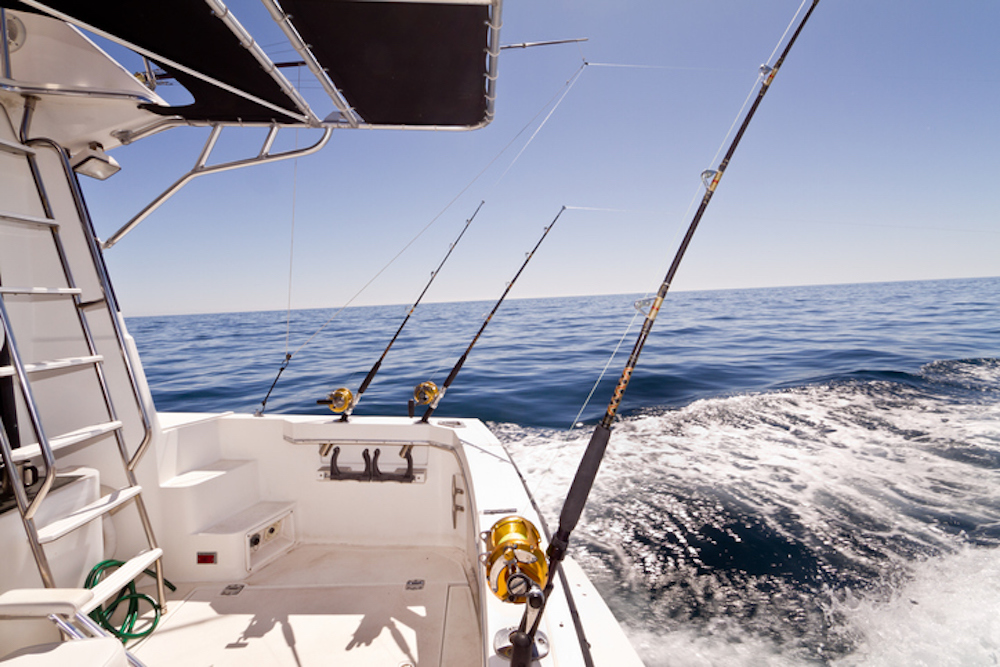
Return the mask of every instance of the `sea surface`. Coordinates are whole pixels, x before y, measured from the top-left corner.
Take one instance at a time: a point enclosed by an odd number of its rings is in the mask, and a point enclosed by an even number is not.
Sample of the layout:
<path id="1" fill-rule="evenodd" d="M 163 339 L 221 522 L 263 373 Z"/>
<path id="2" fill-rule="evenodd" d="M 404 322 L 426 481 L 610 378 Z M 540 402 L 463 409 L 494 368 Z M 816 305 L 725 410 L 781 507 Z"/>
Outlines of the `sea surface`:
<path id="1" fill-rule="evenodd" d="M 677 293 L 668 296 L 626 395 L 604 464 L 570 550 L 599 587 L 648 665 L 999 665 L 1000 648 L 1000 278 Z M 478 342 L 435 415 L 478 417 L 490 423 L 532 486 L 550 524 L 554 524 L 581 452 L 606 405 L 638 331 L 634 303 L 641 295 L 506 301 Z M 127 324 L 137 342 L 159 411 L 256 411 L 261 406 L 288 352 L 293 355 L 267 401 L 265 412 L 330 413 L 315 401 L 341 385 L 356 389 L 403 321 L 408 305 L 323 311 L 274 312 L 133 318 Z M 386 358 L 355 413 L 403 415 L 414 384 L 429 379 L 441 384 L 477 331 L 493 303 L 421 304 Z"/>

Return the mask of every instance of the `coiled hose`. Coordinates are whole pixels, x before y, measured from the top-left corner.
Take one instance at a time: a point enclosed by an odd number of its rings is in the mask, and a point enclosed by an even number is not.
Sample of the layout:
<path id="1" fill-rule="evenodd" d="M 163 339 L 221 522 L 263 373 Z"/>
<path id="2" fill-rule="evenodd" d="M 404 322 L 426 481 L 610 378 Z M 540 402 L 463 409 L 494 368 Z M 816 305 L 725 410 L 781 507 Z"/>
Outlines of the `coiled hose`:
<path id="1" fill-rule="evenodd" d="M 149 595 L 137 592 L 134 580 L 119 591 L 118 595 L 92 611 L 89 616 L 103 628 L 123 642 L 144 637 L 153 632 L 162 616 L 159 604 Z M 104 560 L 93 567 L 85 582 L 85 588 L 93 588 L 102 580 L 107 570 L 113 570 L 123 565 L 123 561 L 115 560 Z M 155 615 L 147 627 L 136 631 L 135 626 L 140 616 L 139 605 L 140 601 L 146 601 L 152 608 Z M 121 623 L 116 627 L 112 620 L 119 606 L 127 603 L 127 608 Z M 173 592 L 177 589 L 171 582 L 164 580 L 165 585 Z M 155 572 L 147 568 L 145 574 L 155 577 Z"/>

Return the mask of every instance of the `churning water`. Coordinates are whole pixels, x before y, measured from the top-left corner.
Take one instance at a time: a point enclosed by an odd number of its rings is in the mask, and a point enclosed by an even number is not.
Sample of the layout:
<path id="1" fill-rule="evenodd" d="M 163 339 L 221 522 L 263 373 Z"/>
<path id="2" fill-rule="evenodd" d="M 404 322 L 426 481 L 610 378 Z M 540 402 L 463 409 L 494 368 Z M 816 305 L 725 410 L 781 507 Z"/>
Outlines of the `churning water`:
<path id="1" fill-rule="evenodd" d="M 671 294 L 639 363 L 597 482 L 571 548 L 615 611 L 648 665 L 1000 665 L 1000 320 L 1000 279 L 964 280 Z M 594 423 L 602 414 L 637 327 L 581 417 L 584 427 L 570 427 L 631 317 L 633 296 L 508 301 L 492 322 L 436 414 L 474 416 L 488 421 L 516 460 L 552 524 Z M 130 319 L 159 411 L 253 410 L 259 407 L 286 353 L 284 312 Z M 321 413 L 314 401 L 343 383 L 355 390 L 405 315 L 403 306 L 347 309 L 293 358 L 266 405 L 269 412 Z M 421 305 L 356 412 L 402 414 L 412 386 L 426 378 L 441 382 L 478 328 L 491 303 Z M 333 311 L 298 311 L 292 316 L 290 352 L 328 319 Z"/>

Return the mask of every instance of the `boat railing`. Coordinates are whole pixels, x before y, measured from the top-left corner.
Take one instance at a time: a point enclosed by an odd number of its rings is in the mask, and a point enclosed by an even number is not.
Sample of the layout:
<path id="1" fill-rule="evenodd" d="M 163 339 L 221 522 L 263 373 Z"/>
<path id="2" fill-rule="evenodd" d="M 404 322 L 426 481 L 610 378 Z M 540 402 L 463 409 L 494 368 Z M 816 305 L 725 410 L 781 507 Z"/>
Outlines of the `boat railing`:
<path id="1" fill-rule="evenodd" d="M 25 102 L 19 141 L 3 141 L 0 152 L 25 160 L 21 168 L 34 185 L 43 217 L 27 215 L 14 211 L 0 212 L 2 222 L 48 235 L 57 261 L 47 282 L 62 284 L 0 287 L 0 302 L 7 296 L 23 295 L 32 300 L 69 300 L 73 314 L 65 322 L 76 321 L 76 333 L 61 331 L 59 340 L 78 341 L 87 349 L 85 354 L 28 363 L 18 345 L 10 311 L 5 303 L 0 303 L 0 322 L 10 363 L 0 368 L 0 375 L 16 378 L 23 408 L 37 440 L 32 444 L 11 441 L 6 422 L 0 429 L 0 452 L 43 585 L 49 589 L 57 586 L 42 545 L 58 540 L 130 501 L 135 507 L 150 549 L 130 559 L 95 596 L 102 598 L 98 605 L 118 590 L 111 590 L 118 580 L 127 578 L 126 583 L 155 563 L 159 603 L 163 605 L 165 594 L 158 546 L 134 470 L 152 442 L 152 425 L 126 343 L 118 306 L 67 151 L 54 140 L 40 137 L 28 138 L 36 100 L 29 98 Z M 57 452 L 105 441 L 109 436 L 114 439 L 127 484 L 90 504 L 39 527 L 35 522 L 36 513 L 54 484 L 57 473 Z M 74 371 L 92 370 L 104 411 L 91 423 L 54 437 L 48 436 L 30 376 L 59 369 L 59 382 L 83 382 Z M 125 423 L 116 409 L 105 364 L 109 359 L 99 345 L 90 321 L 96 306 L 106 312 L 109 327 L 121 360 L 120 372 L 127 380 L 142 429 L 141 441 L 131 453 L 125 434 Z M 62 225 L 80 223 L 89 265 L 76 267 L 96 281 L 96 292 L 84 300 L 84 290 L 78 285 L 61 232 Z M 52 151 L 56 156 L 75 211 L 57 213 L 45 183 L 51 174 L 43 178 L 43 167 L 38 158 L 39 149 Z M 38 487 L 31 499 L 27 487 L 32 486 L 21 473 L 39 459 L 45 470 Z M 96 418 L 81 413 L 78 418 L 90 422 Z"/>

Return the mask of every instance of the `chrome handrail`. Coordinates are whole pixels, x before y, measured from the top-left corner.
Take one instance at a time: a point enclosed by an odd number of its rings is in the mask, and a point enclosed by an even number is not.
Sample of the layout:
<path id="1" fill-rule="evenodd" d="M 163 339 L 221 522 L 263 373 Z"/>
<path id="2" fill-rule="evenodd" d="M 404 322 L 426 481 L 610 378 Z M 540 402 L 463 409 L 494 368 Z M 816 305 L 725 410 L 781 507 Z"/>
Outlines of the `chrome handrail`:
<path id="1" fill-rule="evenodd" d="M 20 389 L 24 398 L 25 408 L 38 442 L 39 448 L 46 470 L 40 487 L 34 499 L 28 501 L 22 485 L 15 477 L 16 467 L 6 434 L 4 431 L 2 449 L 7 472 L 11 477 L 22 516 L 26 522 L 32 520 L 39 507 L 55 481 L 56 471 L 54 456 L 50 445 L 42 427 L 41 421 L 23 362 L 17 346 L 5 305 L 0 298 L 0 321 L 9 350 L 11 364 L 14 368 Z"/>
<path id="2" fill-rule="evenodd" d="M 323 135 L 313 146 L 272 154 L 268 151 L 280 126 L 272 125 L 261 151 L 256 157 L 240 159 L 214 165 L 205 165 L 225 124 L 217 123 L 212 125 L 212 130 L 194 167 L 157 197 L 101 245 L 103 249 L 111 248 L 133 229 L 190 181 L 199 176 L 237 169 L 258 164 L 273 162 L 309 155 L 323 148 L 332 134 L 333 127 L 325 127 Z"/>

